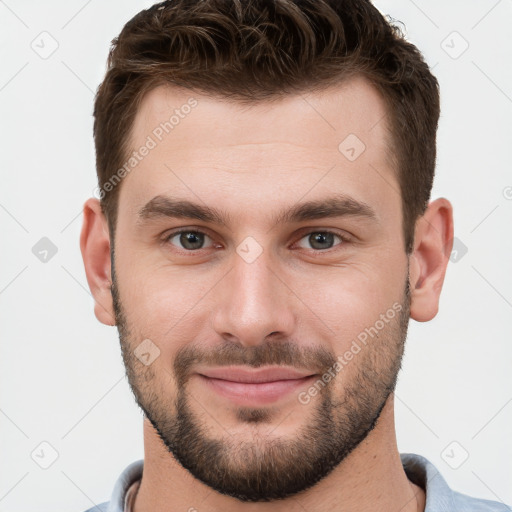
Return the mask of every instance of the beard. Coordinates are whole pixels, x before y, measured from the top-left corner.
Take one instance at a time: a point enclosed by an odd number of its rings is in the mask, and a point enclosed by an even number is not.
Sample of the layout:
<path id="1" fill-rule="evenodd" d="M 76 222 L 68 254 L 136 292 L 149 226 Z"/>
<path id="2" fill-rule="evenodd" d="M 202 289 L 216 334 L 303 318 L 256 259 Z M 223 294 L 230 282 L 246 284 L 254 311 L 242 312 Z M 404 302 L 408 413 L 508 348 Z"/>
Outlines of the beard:
<path id="1" fill-rule="evenodd" d="M 319 370 L 322 375 L 337 362 L 336 355 L 322 348 L 307 348 L 287 340 L 273 340 L 248 348 L 234 342 L 226 342 L 209 352 L 192 344 L 186 345 L 177 352 L 173 365 L 173 375 L 168 369 L 157 375 L 154 364 L 145 367 L 134 355 L 134 350 L 144 337 L 136 336 L 126 317 L 116 282 L 114 262 L 112 257 L 112 297 L 126 375 L 137 403 L 174 459 L 197 479 L 219 493 L 233 497 L 242 502 L 267 502 L 287 498 L 311 487 L 332 472 L 373 430 L 390 394 L 395 390 L 398 373 L 401 368 L 410 312 L 409 274 L 405 284 L 401 309 L 381 332 L 364 346 L 350 364 L 352 372 L 349 378 L 343 375 L 344 370 L 318 392 L 318 396 L 307 405 L 297 403 L 295 407 L 313 408 L 311 415 L 296 415 L 309 420 L 288 437 L 253 435 L 227 435 L 215 438 L 209 435 L 208 415 L 201 417 L 194 412 L 193 406 L 197 400 L 187 390 L 187 384 L 195 365 L 244 365 L 256 368 L 265 365 L 282 365 Z M 274 416 L 280 413 L 278 407 L 234 407 L 237 423 L 251 427 L 265 424 L 272 427 Z M 168 377 L 174 379 L 175 395 L 169 396 L 169 387 L 159 384 L 158 377 L 162 382 Z M 341 378 L 344 384 L 342 390 L 337 391 L 332 384 Z"/>

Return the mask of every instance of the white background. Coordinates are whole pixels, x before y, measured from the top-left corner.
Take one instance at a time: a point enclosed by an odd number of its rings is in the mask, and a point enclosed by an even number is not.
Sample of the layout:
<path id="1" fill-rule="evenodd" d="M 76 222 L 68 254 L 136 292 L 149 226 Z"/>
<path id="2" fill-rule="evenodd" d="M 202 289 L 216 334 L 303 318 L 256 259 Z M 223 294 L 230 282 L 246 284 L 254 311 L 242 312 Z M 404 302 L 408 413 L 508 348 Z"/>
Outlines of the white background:
<path id="1" fill-rule="evenodd" d="M 81 511 L 109 499 L 117 476 L 130 462 L 143 457 L 142 417 L 125 379 L 116 328 L 97 323 L 79 249 L 82 206 L 96 185 L 92 123 L 93 95 L 104 74 L 109 43 L 133 15 L 153 2 L 118 0 L 26 1 L 0 0 L 0 55 L 1 160 L 0 217 L 1 230 L 0 301 L 1 348 L 0 361 L 0 511 Z M 512 81 L 512 0 L 449 1 L 377 1 L 380 10 L 405 23 L 407 35 L 424 53 L 441 84 L 442 110 L 438 140 L 439 159 L 433 197 L 449 197 L 455 209 L 455 233 L 468 251 L 449 265 L 438 317 L 428 323 L 411 322 L 405 359 L 396 393 L 397 436 L 400 451 L 422 454 L 437 466 L 451 487 L 469 495 L 512 503 L 512 336 L 512 263 L 511 253 L 512 195 L 511 147 Z M 44 60 L 30 46 L 44 30 L 59 43 L 56 51 Z M 42 237 L 48 237 L 59 250 L 47 263 L 40 262 L 31 249 Z M 47 469 L 40 468 L 30 456 L 36 448 L 50 461 L 51 448 L 38 446 L 45 440 L 58 452 L 58 459 Z M 457 469 L 452 469 L 441 455 L 452 441 L 459 443 L 447 449 L 453 460 L 461 462 L 465 449 L 470 457 Z"/>

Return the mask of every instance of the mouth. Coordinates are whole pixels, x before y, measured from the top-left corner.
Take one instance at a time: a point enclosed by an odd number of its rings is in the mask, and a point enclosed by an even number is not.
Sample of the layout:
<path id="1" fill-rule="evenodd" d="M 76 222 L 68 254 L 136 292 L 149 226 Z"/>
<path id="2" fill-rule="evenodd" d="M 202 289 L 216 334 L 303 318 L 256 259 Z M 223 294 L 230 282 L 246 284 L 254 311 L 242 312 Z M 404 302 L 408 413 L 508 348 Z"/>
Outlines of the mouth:
<path id="1" fill-rule="evenodd" d="M 249 370 L 239 367 L 225 367 L 221 368 L 206 369 L 197 373 L 202 383 L 217 394 L 240 405 L 263 405 L 272 403 L 284 398 L 300 388 L 308 386 L 318 375 L 286 367 L 271 367 L 255 370 Z"/>

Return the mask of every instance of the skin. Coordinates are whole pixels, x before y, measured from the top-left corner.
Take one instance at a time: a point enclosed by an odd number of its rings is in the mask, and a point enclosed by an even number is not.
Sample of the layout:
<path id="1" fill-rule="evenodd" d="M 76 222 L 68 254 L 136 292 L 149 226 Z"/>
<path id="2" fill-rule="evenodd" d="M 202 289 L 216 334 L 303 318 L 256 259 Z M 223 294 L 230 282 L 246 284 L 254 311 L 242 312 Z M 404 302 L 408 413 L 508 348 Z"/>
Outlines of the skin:
<path id="1" fill-rule="evenodd" d="M 414 249 L 410 255 L 405 254 L 399 186 L 390 161 L 385 105 L 378 92 L 360 77 L 326 91 L 285 97 L 277 102 L 245 107 L 187 91 L 160 87 L 147 94 L 140 107 L 132 130 L 132 147 L 139 148 L 155 128 L 192 96 L 199 104 L 121 181 L 115 244 L 115 272 L 112 276 L 111 238 L 97 199 L 86 201 L 80 244 L 89 285 L 95 299 L 95 315 L 101 323 L 118 326 L 127 375 L 138 404 L 148 413 L 144 419 L 144 473 L 134 506 L 135 512 L 154 510 L 249 511 L 416 511 L 425 509 L 425 491 L 408 480 L 400 461 L 395 432 L 393 390 L 402 356 L 408 318 L 423 322 L 436 316 L 453 236 L 452 206 L 444 197 L 430 202 L 426 212 L 416 223 Z M 294 367 L 304 363 L 321 374 L 329 361 L 347 351 L 359 334 L 375 322 L 395 304 L 399 304 L 405 316 L 401 326 L 398 314 L 307 404 L 300 403 L 295 391 L 272 404 L 255 409 L 238 406 L 205 386 L 195 374 L 199 367 L 217 366 L 225 362 L 282 363 L 291 355 Z M 191 442 L 219 441 L 222 449 L 214 453 L 230 475 L 253 474 L 257 464 L 274 460 L 279 476 L 319 456 L 322 445 L 338 455 L 320 480 L 275 499 L 279 477 L 266 490 L 268 496 L 232 496 L 204 479 L 208 464 L 183 468 L 184 455 L 195 461 Z M 340 192 L 372 207 L 376 219 L 347 216 L 275 224 L 276 213 L 305 201 L 324 198 Z M 192 219 L 158 218 L 141 225 L 136 214 L 152 197 L 165 194 L 217 208 L 230 215 L 226 226 Z M 163 241 L 177 227 L 206 233 L 204 247 L 192 253 L 181 245 L 179 236 Z M 356 134 L 367 148 L 355 161 L 349 161 L 337 148 L 349 133 Z M 147 338 L 161 351 L 148 367 L 134 357 L 134 350 Z M 235 250 L 250 235 L 263 251 L 249 264 Z M 317 249 L 308 234 L 327 231 L 349 238 L 344 242 L 335 237 L 327 250 Z M 177 431 L 178 396 L 189 420 L 185 431 Z M 307 427 L 319 443 L 302 442 Z M 187 353 L 196 356 L 185 365 Z"/>

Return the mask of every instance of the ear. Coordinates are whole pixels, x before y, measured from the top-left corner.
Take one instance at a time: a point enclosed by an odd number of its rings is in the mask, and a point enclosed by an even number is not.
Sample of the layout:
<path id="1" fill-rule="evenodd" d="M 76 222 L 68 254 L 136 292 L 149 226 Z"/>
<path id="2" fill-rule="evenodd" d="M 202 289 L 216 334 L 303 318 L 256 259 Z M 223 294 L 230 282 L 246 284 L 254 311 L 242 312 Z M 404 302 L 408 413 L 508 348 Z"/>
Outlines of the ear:
<path id="1" fill-rule="evenodd" d="M 423 216 L 417 220 L 415 230 L 414 249 L 409 258 L 410 268 L 410 278 L 411 300 L 410 317 L 419 322 L 429 321 L 434 318 L 438 311 L 439 299 L 447 267 L 453 244 L 453 214 L 451 202 L 444 198 L 440 198 L 430 203 Z"/>
<path id="2" fill-rule="evenodd" d="M 110 239 L 107 221 L 103 213 L 98 199 L 90 198 L 85 202 L 83 210 L 83 222 L 80 240 L 80 246 L 88 284 L 95 301 L 95 306 L 94 310 L 96 318 L 102 323 L 111 326 L 115 325 L 115 317 L 111 289 L 111 272 Z"/>

